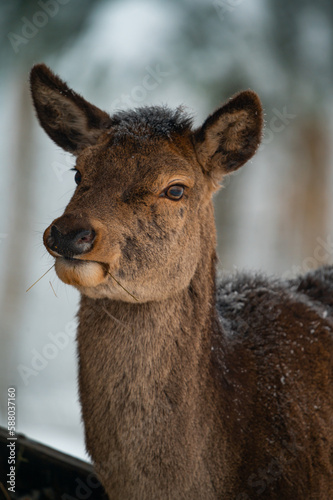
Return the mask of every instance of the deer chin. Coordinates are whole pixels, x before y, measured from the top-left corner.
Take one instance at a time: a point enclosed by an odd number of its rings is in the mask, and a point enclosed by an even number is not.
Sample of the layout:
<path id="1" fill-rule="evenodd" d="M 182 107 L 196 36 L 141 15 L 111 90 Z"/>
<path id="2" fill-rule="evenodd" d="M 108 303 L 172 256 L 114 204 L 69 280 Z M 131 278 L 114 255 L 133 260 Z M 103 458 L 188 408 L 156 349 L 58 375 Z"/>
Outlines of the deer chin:
<path id="1" fill-rule="evenodd" d="M 55 263 L 55 270 L 60 280 L 67 284 L 74 286 L 79 289 L 83 288 L 94 288 L 96 287 L 106 280 L 106 271 L 102 264 L 94 261 L 81 260 L 77 259 L 69 259 L 62 257 L 57 257 Z"/>

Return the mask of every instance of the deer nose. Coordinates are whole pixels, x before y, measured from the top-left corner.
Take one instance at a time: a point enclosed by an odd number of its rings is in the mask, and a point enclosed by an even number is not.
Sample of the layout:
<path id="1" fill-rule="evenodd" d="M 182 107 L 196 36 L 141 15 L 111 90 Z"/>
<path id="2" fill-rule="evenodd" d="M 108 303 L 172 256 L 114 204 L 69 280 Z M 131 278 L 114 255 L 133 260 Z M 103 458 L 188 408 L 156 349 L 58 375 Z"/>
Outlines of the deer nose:
<path id="1" fill-rule="evenodd" d="M 81 228 L 65 233 L 60 231 L 60 229 L 54 224 L 50 227 L 50 232 L 47 241 L 47 246 L 52 250 L 65 257 L 70 258 L 89 252 L 93 246 L 96 234 L 92 228 Z"/>

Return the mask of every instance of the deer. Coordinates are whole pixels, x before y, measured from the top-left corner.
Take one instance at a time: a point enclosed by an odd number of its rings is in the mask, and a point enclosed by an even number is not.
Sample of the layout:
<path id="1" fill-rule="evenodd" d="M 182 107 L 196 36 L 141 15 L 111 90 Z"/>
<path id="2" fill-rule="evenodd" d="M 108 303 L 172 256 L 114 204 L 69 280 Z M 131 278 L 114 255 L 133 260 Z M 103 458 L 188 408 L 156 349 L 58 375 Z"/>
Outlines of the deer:
<path id="1" fill-rule="evenodd" d="M 333 499 L 333 402 L 332 379 L 333 327 L 333 266 L 327 265 L 289 279 L 242 272 L 217 278 L 216 233 L 212 198 L 226 177 L 250 160 L 260 145 L 263 127 L 263 110 L 258 95 L 252 90 L 242 91 L 230 98 L 197 127 L 182 107 L 172 110 L 165 106 L 147 106 L 108 114 L 82 98 L 44 64 L 36 64 L 31 71 L 31 93 L 39 123 L 55 144 L 76 157 L 75 180 L 77 187 L 62 216 L 55 219 L 44 232 L 43 239 L 47 251 L 54 258 L 57 277 L 80 292 L 77 339 L 79 396 L 87 451 L 110 500 L 172 500 Z"/>

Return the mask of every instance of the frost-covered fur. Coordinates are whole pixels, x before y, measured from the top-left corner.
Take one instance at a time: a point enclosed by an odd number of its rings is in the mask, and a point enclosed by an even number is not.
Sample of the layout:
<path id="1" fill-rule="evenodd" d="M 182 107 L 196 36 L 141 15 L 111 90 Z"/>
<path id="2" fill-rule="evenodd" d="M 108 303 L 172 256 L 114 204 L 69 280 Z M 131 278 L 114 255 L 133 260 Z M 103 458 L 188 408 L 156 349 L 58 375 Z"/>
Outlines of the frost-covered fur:
<path id="1" fill-rule="evenodd" d="M 331 498 L 333 490 L 332 366 L 333 308 L 333 266 L 327 266 L 292 280 L 269 279 L 261 275 L 243 274 L 224 278 L 217 288 L 217 309 L 224 336 L 216 335 L 212 355 L 220 369 L 221 387 L 227 388 L 229 414 L 225 417 L 232 422 L 232 435 L 239 437 L 238 444 L 241 457 L 238 475 L 237 495 L 229 498 L 312 499 Z"/>

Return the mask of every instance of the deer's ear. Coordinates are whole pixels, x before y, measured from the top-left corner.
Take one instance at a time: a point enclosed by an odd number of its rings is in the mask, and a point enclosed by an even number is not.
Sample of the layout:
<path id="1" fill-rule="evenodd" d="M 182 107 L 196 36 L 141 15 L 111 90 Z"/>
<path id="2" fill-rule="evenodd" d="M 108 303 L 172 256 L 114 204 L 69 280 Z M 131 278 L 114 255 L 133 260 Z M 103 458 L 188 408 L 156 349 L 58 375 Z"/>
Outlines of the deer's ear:
<path id="1" fill-rule="evenodd" d="M 102 133 L 107 129 L 111 127 L 111 119 L 108 114 L 102 111 L 82 98 L 81 96 L 74 92 L 44 64 L 39 64 L 34 66 L 31 72 L 30 77 L 32 97 L 39 121 L 41 125 L 53 141 L 65 150 L 75 154 L 77 154 L 86 147 L 95 144 Z"/>
<path id="2" fill-rule="evenodd" d="M 229 101 L 208 117 L 202 126 L 194 132 L 194 138 L 196 151 L 198 159 L 204 169 L 211 177 L 213 182 L 216 187 L 225 174 L 231 173 L 240 167 L 251 158 L 257 149 L 260 143 L 262 133 L 263 121 L 263 115 L 261 103 L 256 93 L 252 91 L 244 91 L 231 98 Z"/>

